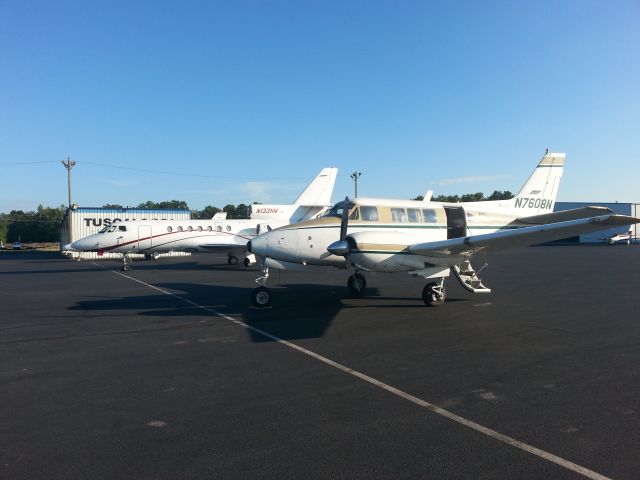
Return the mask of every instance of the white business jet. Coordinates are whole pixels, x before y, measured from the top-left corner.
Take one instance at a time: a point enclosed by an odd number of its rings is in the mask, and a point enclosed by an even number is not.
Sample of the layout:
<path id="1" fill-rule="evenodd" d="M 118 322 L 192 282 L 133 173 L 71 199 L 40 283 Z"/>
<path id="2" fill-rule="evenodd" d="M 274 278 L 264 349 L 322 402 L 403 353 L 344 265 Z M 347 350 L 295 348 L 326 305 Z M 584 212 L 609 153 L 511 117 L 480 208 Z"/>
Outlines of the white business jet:
<path id="1" fill-rule="evenodd" d="M 123 259 L 123 270 L 129 270 L 131 262 L 130 254 L 144 254 L 147 258 L 169 252 L 187 252 L 191 253 L 221 251 L 228 252 L 228 264 L 237 265 L 239 252 L 246 252 L 247 242 L 262 231 L 267 231 L 284 225 L 314 218 L 331 207 L 331 197 L 337 174 L 337 168 L 323 168 L 292 205 L 269 205 L 257 204 L 251 205 L 250 219 L 226 219 L 226 213 L 219 213 L 209 220 L 171 220 L 114 222 L 97 233 L 83 238 L 65 246 L 63 250 L 73 252 L 96 252 L 100 255 L 109 252 L 121 254 Z M 245 267 L 256 261 L 254 255 L 247 255 L 244 260 Z"/>
<path id="2" fill-rule="evenodd" d="M 270 268 L 302 270 L 307 265 L 324 265 L 349 269 L 348 287 L 354 295 L 362 295 L 367 284 L 362 272 L 405 272 L 429 280 L 422 293 L 423 301 L 430 306 L 442 306 L 446 297 L 444 281 L 451 270 L 464 288 L 475 293 L 490 293 L 470 264 L 470 259 L 476 252 L 530 245 L 640 222 L 638 218 L 613 214 L 612 210 L 601 207 L 589 207 L 552 213 L 565 160 L 564 153 L 551 153 L 547 151 L 520 192 L 510 200 L 456 203 L 359 198 L 338 203 L 322 217 L 266 232 L 251 240 L 247 249 L 262 260 L 262 276 L 255 280 L 261 285 L 251 292 L 251 301 L 257 308 L 270 306 L 273 297 L 266 286 Z"/>

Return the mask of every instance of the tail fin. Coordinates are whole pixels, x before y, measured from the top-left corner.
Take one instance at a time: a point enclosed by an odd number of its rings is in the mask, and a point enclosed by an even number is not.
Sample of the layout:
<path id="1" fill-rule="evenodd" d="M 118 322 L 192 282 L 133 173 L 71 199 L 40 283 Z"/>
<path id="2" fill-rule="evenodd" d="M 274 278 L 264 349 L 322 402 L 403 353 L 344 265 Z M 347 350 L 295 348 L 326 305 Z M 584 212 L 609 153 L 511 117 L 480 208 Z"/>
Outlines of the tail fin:
<path id="1" fill-rule="evenodd" d="M 544 213 L 552 212 L 554 207 L 560 181 L 563 171 L 564 163 L 566 155 L 563 153 L 551 153 L 547 150 L 534 171 L 518 194 L 511 201 L 511 208 L 518 212 L 518 216 L 529 216 Z"/>
<path id="2" fill-rule="evenodd" d="M 333 189 L 337 174 L 337 168 L 323 168 L 316 177 L 299 196 L 294 203 L 295 206 L 326 206 L 330 205 Z"/>

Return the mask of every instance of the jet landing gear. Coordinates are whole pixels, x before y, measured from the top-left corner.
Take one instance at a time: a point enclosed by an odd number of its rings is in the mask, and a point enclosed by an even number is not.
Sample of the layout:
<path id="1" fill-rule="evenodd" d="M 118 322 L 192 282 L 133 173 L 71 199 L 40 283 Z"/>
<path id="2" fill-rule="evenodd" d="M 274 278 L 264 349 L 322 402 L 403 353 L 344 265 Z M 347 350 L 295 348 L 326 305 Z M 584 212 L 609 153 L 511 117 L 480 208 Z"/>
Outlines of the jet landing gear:
<path id="1" fill-rule="evenodd" d="M 130 270 L 131 267 L 129 266 L 132 264 L 132 260 L 131 259 L 127 253 L 123 253 L 125 254 L 122 254 L 123 264 L 121 268 L 122 271 L 126 271 Z"/>
<path id="2" fill-rule="evenodd" d="M 270 290 L 266 286 L 267 280 L 269 276 L 268 268 L 263 268 L 262 275 L 255 280 L 260 286 L 254 289 L 251 293 L 251 304 L 256 308 L 267 308 L 271 306 L 272 297 Z"/>
<path id="3" fill-rule="evenodd" d="M 440 306 L 444 304 L 446 299 L 446 290 L 444 284 L 444 278 L 441 278 L 438 283 L 434 282 L 427 284 L 424 288 L 422 292 L 422 297 L 424 302 L 427 306 L 434 307 Z"/>
<path id="4" fill-rule="evenodd" d="M 235 255 L 231 254 L 229 254 L 227 260 L 229 265 L 237 265 L 238 263 L 238 259 Z"/>

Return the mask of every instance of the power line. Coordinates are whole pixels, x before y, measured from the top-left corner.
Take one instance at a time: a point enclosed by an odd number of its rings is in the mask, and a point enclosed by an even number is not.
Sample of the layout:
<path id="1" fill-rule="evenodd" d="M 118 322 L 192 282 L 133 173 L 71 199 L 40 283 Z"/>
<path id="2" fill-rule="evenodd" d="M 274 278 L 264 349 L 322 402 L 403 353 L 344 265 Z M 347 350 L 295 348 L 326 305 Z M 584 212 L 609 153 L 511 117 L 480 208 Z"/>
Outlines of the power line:
<path id="1" fill-rule="evenodd" d="M 57 160 L 50 160 L 48 161 L 43 161 L 23 162 L 14 162 L 0 163 L 0 166 L 22 165 L 40 164 L 49 163 L 57 163 Z"/>

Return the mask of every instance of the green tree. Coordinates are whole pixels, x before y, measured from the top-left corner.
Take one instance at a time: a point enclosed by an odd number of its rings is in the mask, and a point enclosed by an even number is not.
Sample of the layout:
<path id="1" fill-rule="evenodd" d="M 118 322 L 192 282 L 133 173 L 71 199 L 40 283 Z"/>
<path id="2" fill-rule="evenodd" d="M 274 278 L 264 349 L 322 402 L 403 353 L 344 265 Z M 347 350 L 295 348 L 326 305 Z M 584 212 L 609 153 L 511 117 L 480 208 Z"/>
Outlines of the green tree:
<path id="1" fill-rule="evenodd" d="M 223 209 L 224 212 L 227 212 L 227 218 L 232 219 L 236 218 L 236 206 L 231 204 L 227 204 Z"/>
<path id="2" fill-rule="evenodd" d="M 216 213 L 220 212 L 220 209 L 212 205 L 208 205 L 202 210 L 194 210 L 192 213 L 192 219 L 211 219 Z"/>
<path id="3" fill-rule="evenodd" d="M 187 202 L 183 201 L 176 200 L 167 201 L 157 202 L 149 201 L 139 204 L 137 208 L 144 209 L 179 209 L 188 210 L 189 208 Z"/>

